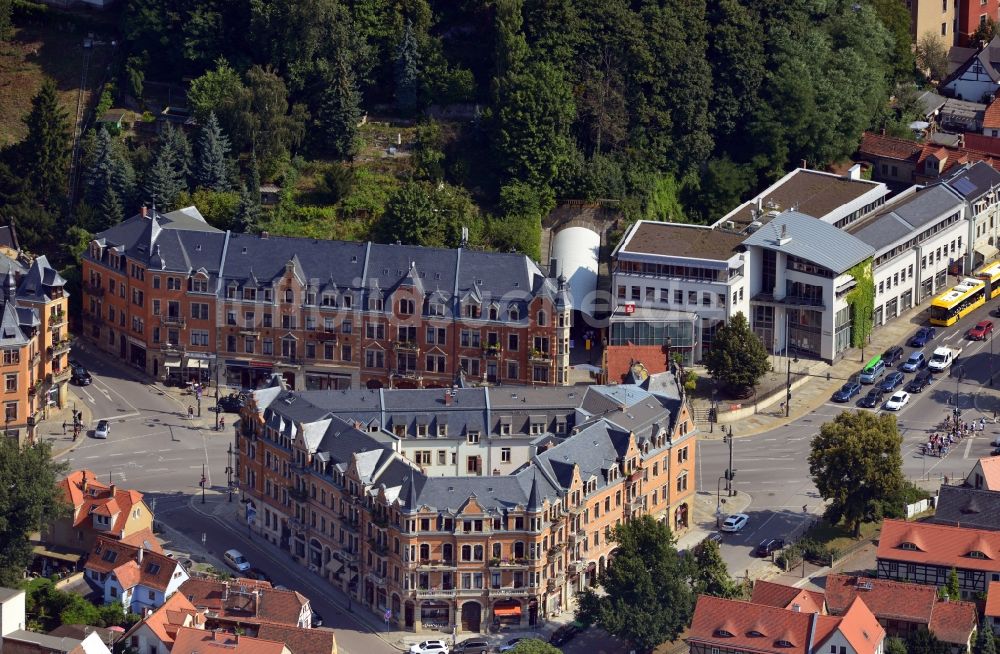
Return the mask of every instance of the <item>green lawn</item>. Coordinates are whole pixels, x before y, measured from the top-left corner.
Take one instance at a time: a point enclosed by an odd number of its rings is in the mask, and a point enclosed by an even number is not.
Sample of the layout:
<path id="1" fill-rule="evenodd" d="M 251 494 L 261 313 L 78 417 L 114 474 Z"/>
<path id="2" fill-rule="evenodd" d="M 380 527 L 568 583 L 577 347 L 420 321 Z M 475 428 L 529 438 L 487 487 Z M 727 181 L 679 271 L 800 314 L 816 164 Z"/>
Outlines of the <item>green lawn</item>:
<path id="1" fill-rule="evenodd" d="M 818 525 L 808 530 L 804 537 L 826 544 L 835 552 L 842 552 L 858 543 L 872 538 L 881 526 L 877 523 L 861 523 L 861 538 L 855 538 L 851 532 L 845 525 L 841 524 L 831 526 L 821 521 Z"/>

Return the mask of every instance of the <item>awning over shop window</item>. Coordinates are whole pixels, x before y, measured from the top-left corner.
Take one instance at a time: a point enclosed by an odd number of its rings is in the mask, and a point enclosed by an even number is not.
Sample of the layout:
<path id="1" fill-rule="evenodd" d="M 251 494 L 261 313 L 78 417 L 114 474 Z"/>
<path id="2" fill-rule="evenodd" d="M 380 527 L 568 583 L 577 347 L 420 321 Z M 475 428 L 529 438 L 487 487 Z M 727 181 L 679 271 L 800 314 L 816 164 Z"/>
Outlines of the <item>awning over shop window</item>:
<path id="1" fill-rule="evenodd" d="M 336 559 L 331 559 L 327 564 L 327 568 L 329 572 L 333 574 L 337 574 L 344 566 L 342 562 Z"/>
<path id="2" fill-rule="evenodd" d="M 186 357 L 184 360 L 184 367 L 197 369 L 199 368 L 204 369 L 208 369 L 208 361 L 202 359 L 190 357 Z"/>
<path id="3" fill-rule="evenodd" d="M 519 617 L 521 614 L 521 608 L 518 604 L 513 606 L 495 607 L 493 611 L 496 617 Z"/>
<path id="4" fill-rule="evenodd" d="M 178 358 L 178 360 L 168 360 L 164 362 L 164 368 L 176 368 L 180 367 L 181 362 Z"/>
<path id="5" fill-rule="evenodd" d="M 975 251 L 983 257 L 984 261 L 987 261 L 997 256 L 1000 251 L 997 247 L 988 244 L 985 244 L 975 247 Z"/>

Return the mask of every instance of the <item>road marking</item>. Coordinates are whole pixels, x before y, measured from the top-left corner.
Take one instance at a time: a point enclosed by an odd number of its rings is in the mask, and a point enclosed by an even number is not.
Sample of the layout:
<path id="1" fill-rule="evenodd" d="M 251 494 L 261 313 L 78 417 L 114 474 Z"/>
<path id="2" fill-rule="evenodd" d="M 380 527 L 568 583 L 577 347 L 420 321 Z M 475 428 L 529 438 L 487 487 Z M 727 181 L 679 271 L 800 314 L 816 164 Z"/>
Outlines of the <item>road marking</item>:
<path id="1" fill-rule="evenodd" d="M 102 456 L 100 455 L 96 455 L 92 456 L 84 457 L 86 460 L 99 458 Z"/>
<path id="2" fill-rule="evenodd" d="M 973 440 L 973 438 L 967 438 L 966 448 L 964 449 L 963 458 L 965 460 L 969 459 L 969 454 Z"/>

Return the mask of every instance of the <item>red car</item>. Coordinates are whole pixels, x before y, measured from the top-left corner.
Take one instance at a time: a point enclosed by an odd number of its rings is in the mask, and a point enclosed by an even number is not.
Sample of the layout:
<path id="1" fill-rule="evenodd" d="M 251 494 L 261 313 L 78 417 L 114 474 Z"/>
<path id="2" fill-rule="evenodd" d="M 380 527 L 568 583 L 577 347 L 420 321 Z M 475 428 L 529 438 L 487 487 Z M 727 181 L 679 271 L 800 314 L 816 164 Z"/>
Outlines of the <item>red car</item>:
<path id="1" fill-rule="evenodd" d="M 972 340 L 984 340 L 992 333 L 993 327 L 993 322 L 985 320 L 978 323 L 967 332 L 967 337 Z"/>

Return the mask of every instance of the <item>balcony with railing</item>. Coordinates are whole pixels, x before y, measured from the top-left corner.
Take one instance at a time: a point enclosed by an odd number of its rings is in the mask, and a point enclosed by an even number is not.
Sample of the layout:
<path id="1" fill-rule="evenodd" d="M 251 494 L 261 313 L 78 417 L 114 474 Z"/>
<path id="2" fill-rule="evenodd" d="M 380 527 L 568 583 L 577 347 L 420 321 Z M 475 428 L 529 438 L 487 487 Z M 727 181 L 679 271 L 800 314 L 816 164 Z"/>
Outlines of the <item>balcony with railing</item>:
<path id="1" fill-rule="evenodd" d="M 822 309 L 826 307 L 825 303 L 822 297 L 792 295 L 786 295 L 780 298 L 775 297 L 773 293 L 758 293 L 751 298 L 751 302 L 789 306 L 812 307 Z"/>
<path id="2" fill-rule="evenodd" d="M 61 383 L 68 380 L 71 375 L 71 367 L 67 367 L 57 371 L 52 372 L 52 383 Z"/>
<path id="3" fill-rule="evenodd" d="M 422 379 L 422 374 L 418 370 L 412 369 L 394 369 L 391 374 L 394 377 L 402 379 L 414 380 L 418 380 Z"/>
<path id="4" fill-rule="evenodd" d="M 419 559 L 415 561 L 418 570 L 425 571 L 429 571 L 440 570 L 446 568 L 454 568 L 458 565 L 454 559 Z"/>
<path id="5" fill-rule="evenodd" d="M 288 488 L 288 492 L 289 496 L 294 500 L 300 502 L 305 502 L 308 500 L 309 496 L 307 492 L 304 489 L 293 486 Z"/>
<path id="6" fill-rule="evenodd" d="M 346 549 L 340 552 L 340 557 L 345 563 L 350 564 L 357 564 L 359 556 L 357 551 Z"/>
<path id="7" fill-rule="evenodd" d="M 31 357 L 29 361 L 30 365 L 34 366 L 41 362 L 41 352 L 36 351 Z"/>
<path id="8" fill-rule="evenodd" d="M 386 582 L 386 576 L 378 574 L 374 572 L 370 572 L 366 575 L 366 579 L 372 583 L 379 586 L 384 586 Z"/>
<path id="9" fill-rule="evenodd" d="M 487 344 L 483 349 L 483 355 L 489 358 L 499 358 L 502 354 L 503 351 L 501 346 L 498 344 Z"/>
<path id="10" fill-rule="evenodd" d="M 565 583 L 565 574 L 561 572 L 549 578 L 548 577 L 547 582 L 548 590 L 553 591 L 557 589 Z"/>
<path id="11" fill-rule="evenodd" d="M 531 596 L 537 594 L 537 588 L 529 586 L 524 586 L 516 587 L 510 586 L 512 587 L 490 588 L 490 594 L 494 596 L 508 597 Z"/>
<path id="12" fill-rule="evenodd" d="M 49 313 L 50 328 L 56 328 L 64 326 L 66 324 L 67 316 L 65 311 L 60 310 Z"/>
<path id="13" fill-rule="evenodd" d="M 178 344 L 165 342 L 160 344 L 160 349 L 163 354 L 169 356 L 179 356 L 184 354 L 185 348 Z"/>
<path id="14" fill-rule="evenodd" d="M 72 343 L 71 339 L 66 338 L 59 341 L 48 348 L 47 349 L 48 356 L 51 358 L 55 358 L 70 351 Z"/>
<path id="15" fill-rule="evenodd" d="M 164 325 L 177 326 L 184 327 L 186 324 L 186 318 L 183 316 L 175 314 L 163 314 L 161 317 L 161 324 Z"/>
<path id="16" fill-rule="evenodd" d="M 369 547 L 372 552 L 379 556 L 387 556 L 389 553 L 389 548 L 386 543 L 380 542 L 374 539 L 369 539 L 368 542 Z"/>
<path id="17" fill-rule="evenodd" d="M 420 349 L 418 344 L 413 341 L 395 341 L 393 344 L 394 350 L 398 352 L 404 352 L 419 353 Z"/>
<path id="18" fill-rule="evenodd" d="M 432 588 L 427 589 L 416 589 L 415 594 L 418 599 L 450 599 L 455 597 L 457 593 L 456 589 Z"/>
<path id="19" fill-rule="evenodd" d="M 347 516 L 341 516 L 340 519 L 341 523 L 347 528 L 357 533 L 360 528 L 360 521 L 357 519 L 353 519 Z"/>
<path id="20" fill-rule="evenodd" d="M 86 294 L 91 295 L 96 297 L 100 297 L 104 296 L 105 292 L 104 287 L 98 284 L 93 284 L 89 282 L 85 282 L 83 285 L 83 289 Z"/>
<path id="21" fill-rule="evenodd" d="M 515 568 L 527 568 L 532 564 L 527 558 L 519 558 L 509 559 L 503 558 L 505 559 L 491 559 L 489 563 L 489 567 L 494 568 L 508 569 Z"/>
<path id="22" fill-rule="evenodd" d="M 529 360 L 536 363 L 549 363 L 551 360 L 551 354 L 537 349 L 532 349 L 529 354 Z"/>

